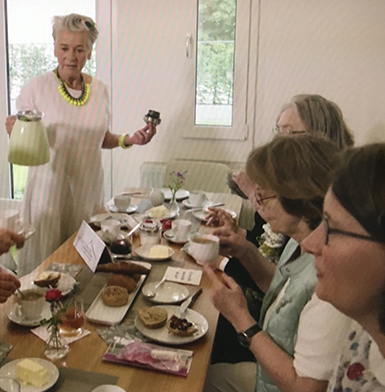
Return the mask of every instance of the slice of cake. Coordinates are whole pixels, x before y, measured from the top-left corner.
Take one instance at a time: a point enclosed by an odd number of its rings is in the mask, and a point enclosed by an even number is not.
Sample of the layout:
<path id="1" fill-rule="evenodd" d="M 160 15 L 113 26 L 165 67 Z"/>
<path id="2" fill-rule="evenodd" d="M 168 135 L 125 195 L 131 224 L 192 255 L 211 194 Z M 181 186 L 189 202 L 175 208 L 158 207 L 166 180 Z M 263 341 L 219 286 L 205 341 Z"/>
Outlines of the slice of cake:
<path id="1" fill-rule="evenodd" d="M 16 378 L 23 384 L 30 384 L 40 388 L 45 385 L 48 381 L 48 373 L 45 368 L 35 361 L 28 359 L 24 359 L 16 364 Z"/>

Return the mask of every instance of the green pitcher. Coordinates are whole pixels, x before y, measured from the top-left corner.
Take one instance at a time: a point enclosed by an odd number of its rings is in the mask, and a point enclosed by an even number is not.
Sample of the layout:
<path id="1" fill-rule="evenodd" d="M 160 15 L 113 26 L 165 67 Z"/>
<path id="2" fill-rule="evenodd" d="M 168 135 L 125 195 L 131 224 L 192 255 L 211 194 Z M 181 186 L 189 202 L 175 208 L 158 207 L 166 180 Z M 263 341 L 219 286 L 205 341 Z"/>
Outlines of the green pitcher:
<path id="1" fill-rule="evenodd" d="M 45 127 L 42 121 L 42 113 L 35 110 L 17 111 L 17 119 L 12 130 L 9 143 L 8 160 L 11 163 L 26 166 L 35 166 L 49 163 L 50 155 L 48 139 Z"/>

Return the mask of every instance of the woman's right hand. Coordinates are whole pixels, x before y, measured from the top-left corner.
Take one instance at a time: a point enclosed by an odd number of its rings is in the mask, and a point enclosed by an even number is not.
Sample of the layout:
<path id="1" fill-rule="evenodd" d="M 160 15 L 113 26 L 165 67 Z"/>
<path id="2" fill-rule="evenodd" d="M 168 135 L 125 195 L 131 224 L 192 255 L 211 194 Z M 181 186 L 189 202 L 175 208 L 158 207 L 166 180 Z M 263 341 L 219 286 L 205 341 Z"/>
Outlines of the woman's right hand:
<path id="1" fill-rule="evenodd" d="M 11 135 L 12 130 L 17 118 L 15 115 L 11 115 L 6 118 L 5 124 L 6 130 L 9 135 Z"/>

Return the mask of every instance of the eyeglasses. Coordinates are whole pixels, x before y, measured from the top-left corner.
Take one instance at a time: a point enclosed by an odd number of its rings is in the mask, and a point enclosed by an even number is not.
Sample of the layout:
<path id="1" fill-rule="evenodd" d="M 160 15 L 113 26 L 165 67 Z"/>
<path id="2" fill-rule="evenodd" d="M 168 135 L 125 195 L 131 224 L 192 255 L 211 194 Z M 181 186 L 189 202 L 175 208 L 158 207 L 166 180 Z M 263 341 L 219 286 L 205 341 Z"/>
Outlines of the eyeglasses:
<path id="1" fill-rule="evenodd" d="M 281 128 L 276 125 L 277 126 L 273 127 L 272 131 L 274 135 L 283 134 L 293 135 L 293 136 L 306 133 L 308 132 L 305 130 L 292 130 L 285 127 L 286 128 Z"/>
<path id="2" fill-rule="evenodd" d="M 262 206 L 266 205 L 265 201 L 268 200 L 272 199 L 277 198 L 277 195 L 263 196 L 261 194 L 257 189 L 254 194 L 256 203 Z"/>
<path id="3" fill-rule="evenodd" d="M 374 242 L 378 242 L 382 243 L 382 241 L 376 239 L 368 235 L 365 235 L 343 230 L 338 229 L 330 228 L 328 218 L 326 215 L 323 215 L 323 221 L 325 225 L 326 228 L 325 245 L 328 245 L 329 241 L 329 238 L 330 234 L 337 234 L 353 238 Z"/>

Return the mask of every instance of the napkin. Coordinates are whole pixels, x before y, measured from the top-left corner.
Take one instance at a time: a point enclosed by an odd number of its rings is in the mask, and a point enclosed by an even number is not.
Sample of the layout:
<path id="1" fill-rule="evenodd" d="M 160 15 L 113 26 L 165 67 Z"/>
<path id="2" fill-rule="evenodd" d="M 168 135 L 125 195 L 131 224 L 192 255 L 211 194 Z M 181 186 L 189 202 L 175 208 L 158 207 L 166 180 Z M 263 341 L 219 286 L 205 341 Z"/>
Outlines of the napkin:
<path id="1" fill-rule="evenodd" d="M 46 341 L 49 337 L 50 333 L 47 329 L 46 326 L 40 326 L 31 330 L 32 334 L 33 333 L 44 341 Z M 64 338 L 67 343 L 68 344 L 69 344 L 80 339 L 85 337 L 92 333 L 88 330 L 83 329 L 83 331 L 80 335 L 73 337 L 66 337 Z"/>

